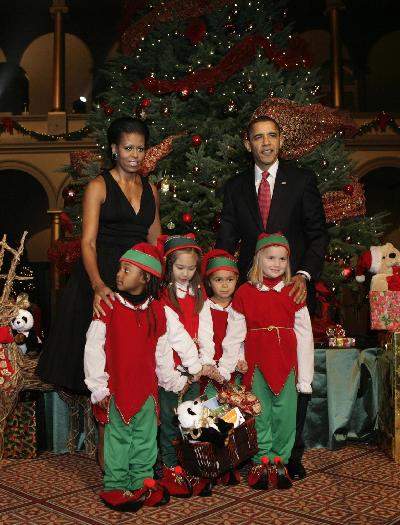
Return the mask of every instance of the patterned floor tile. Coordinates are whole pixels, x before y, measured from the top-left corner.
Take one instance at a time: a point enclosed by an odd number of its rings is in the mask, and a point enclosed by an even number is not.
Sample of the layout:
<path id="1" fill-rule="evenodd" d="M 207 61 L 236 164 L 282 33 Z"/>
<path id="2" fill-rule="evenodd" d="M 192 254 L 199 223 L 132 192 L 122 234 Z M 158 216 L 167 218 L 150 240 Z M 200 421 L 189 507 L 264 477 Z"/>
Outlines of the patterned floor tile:
<path id="1" fill-rule="evenodd" d="M 318 449 L 306 451 L 304 462 L 309 475 L 303 480 L 295 483 L 292 489 L 285 491 L 255 491 L 247 485 L 248 465 L 242 469 L 242 483 L 233 487 L 215 486 L 211 498 L 172 499 L 168 505 L 158 508 L 143 508 L 136 513 L 123 513 L 112 511 L 103 505 L 98 494 L 103 483 L 100 470 L 94 461 L 81 454 L 59 455 L 46 454 L 32 460 L 8 460 L 0 462 L 0 524 L 17 525 L 229 525 L 400 525 L 400 507 L 398 500 L 400 481 L 400 467 L 374 447 L 349 446 L 337 451 Z"/>

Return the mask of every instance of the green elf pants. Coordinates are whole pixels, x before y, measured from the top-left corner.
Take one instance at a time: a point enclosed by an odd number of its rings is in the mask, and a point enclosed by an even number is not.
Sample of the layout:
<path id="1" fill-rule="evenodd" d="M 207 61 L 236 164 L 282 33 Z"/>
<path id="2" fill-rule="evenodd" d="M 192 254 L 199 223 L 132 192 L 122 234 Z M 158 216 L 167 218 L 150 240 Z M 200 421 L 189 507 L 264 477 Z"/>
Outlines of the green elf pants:
<path id="1" fill-rule="evenodd" d="M 153 469 L 157 456 L 157 417 L 154 397 L 149 396 L 139 412 L 130 420 L 129 424 L 124 423 L 114 403 L 114 399 L 111 400 L 109 416 L 110 422 L 105 425 L 104 450 L 104 490 L 108 491 L 115 490 L 135 490 L 141 488 L 145 478 L 153 478 Z"/>
<path id="2" fill-rule="evenodd" d="M 175 449 L 172 443 L 172 441 L 181 436 L 176 417 L 175 410 L 178 405 L 178 399 L 179 395 L 171 391 L 167 391 L 161 387 L 159 387 L 160 424 L 160 446 L 161 458 L 164 465 L 170 468 L 177 466 L 177 459 Z M 200 388 L 199 383 L 192 383 L 183 397 L 183 401 L 193 400 L 200 396 Z"/>
<path id="3" fill-rule="evenodd" d="M 268 456 L 270 463 L 273 463 L 276 456 L 281 457 L 284 464 L 287 464 L 294 444 L 296 427 L 297 392 L 295 386 L 295 375 L 292 369 L 285 384 L 279 395 L 275 395 L 271 390 L 265 380 L 260 370 L 256 368 L 254 373 L 251 391 L 257 396 L 261 404 L 261 414 L 255 417 L 255 425 L 257 433 L 257 438 L 259 450 L 257 454 L 253 457 L 253 461 L 257 464 L 261 463 L 262 456 Z"/>

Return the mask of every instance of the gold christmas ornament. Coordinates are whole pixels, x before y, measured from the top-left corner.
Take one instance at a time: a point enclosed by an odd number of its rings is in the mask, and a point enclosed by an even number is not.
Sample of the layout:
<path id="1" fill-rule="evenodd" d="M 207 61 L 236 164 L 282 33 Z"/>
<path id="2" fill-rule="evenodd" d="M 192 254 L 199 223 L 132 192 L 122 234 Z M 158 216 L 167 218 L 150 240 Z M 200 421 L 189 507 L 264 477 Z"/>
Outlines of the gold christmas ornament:
<path id="1" fill-rule="evenodd" d="M 160 188 L 162 193 L 167 193 L 170 189 L 170 184 L 168 179 L 163 179 L 161 182 Z"/>
<path id="2" fill-rule="evenodd" d="M 341 132 L 347 137 L 351 137 L 358 131 L 358 127 L 350 118 L 339 114 L 337 109 L 317 104 L 301 105 L 293 101 L 286 99 L 273 97 L 265 99 L 252 115 L 252 120 L 261 116 L 267 116 L 273 118 L 281 128 L 284 141 L 280 154 L 283 159 L 295 159 L 303 156 L 311 152 L 319 145 L 335 134 Z"/>
<path id="3" fill-rule="evenodd" d="M 175 223 L 171 221 L 167 224 L 167 228 L 170 230 L 173 230 L 175 227 Z"/>

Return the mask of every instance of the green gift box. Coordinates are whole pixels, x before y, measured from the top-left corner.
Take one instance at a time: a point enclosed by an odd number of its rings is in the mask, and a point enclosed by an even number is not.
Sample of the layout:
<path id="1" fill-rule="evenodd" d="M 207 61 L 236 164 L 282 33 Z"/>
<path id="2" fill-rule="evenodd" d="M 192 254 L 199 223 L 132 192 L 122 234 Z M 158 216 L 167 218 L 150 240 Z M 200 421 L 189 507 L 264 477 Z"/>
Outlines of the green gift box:
<path id="1" fill-rule="evenodd" d="M 397 462 L 400 462 L 400 332 L 386 332 L 382 338 L 382 352 L 377 362 L 378 382 L 378 402 L 379 406 L 378 417 L 378 442 L 380 447 L 391 457 Z"/>

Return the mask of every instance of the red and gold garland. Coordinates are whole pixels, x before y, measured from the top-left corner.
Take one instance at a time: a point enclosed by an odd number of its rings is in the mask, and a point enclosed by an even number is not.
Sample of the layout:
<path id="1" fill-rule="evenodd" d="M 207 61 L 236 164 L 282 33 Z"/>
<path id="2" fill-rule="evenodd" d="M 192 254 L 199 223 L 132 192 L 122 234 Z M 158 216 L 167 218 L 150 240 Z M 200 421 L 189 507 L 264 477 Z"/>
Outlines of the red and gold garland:
<path id="1" fill-rule="evenodd" d="M 301 67 L 309 67 L 311 59 L 306 50 L 304 41 L 296 37 L 291 39 L 288 48 L 283 51 L 272 44 L 270 40 L 260 35 L 255 34 L 249 36 L 238 42 L 218 64 L 211 68 L 202 68 L 177 80 L 165 80 L 154 77 L 147 77 L 131 86 L 131 90 L 135 92 L 144 89 L 158 95 L 174 92 L 180 92 L 184 89 L 203 89 L 222 84 L 252 61 L 258 49 L 263 49 L 264 55 L 280 69 L 289 69 Z M 300 48 L 302 52 L 302 58 L 299 60 Z"/>
<path id="2" fill-rule="evenodd" d="M 81 238 L 58 239 L 48 250 L 48 259 L 55 264 L 56 268 L 62 273 L 67 274 L 71 273 L 75 265 L 81 256 Z"/>
<path id="3" fill-rule="evenodd" d="M 207 13 L 212 12 L 229 5 L 233 4 L 235 0 L 185 0 L 185 3 L 180 0 L 169 0 L 162 5 L 155 8 L 145 15 L 136 23 L 130 26 L 121 36 L 121 49 L 123 54 L 130 55 L 137 49 L 148 33 L 149 33 L 155 28 L 165 23 L 173 21 L 180 21 L 192 18 L 196 18 Z"/>
<path id="4" fill-rule="evenodd" d="M 327 222 L 331 223 L 352 217 L 365 216 L 366 212 L 365 195 L 363 189 L 363 185 L 356 179 L 352 181 L 353 190 L 351 194 L 347 193 L 344 191 L 333 191 L 327 192 L 322 195 L 322 199 Z"/>

